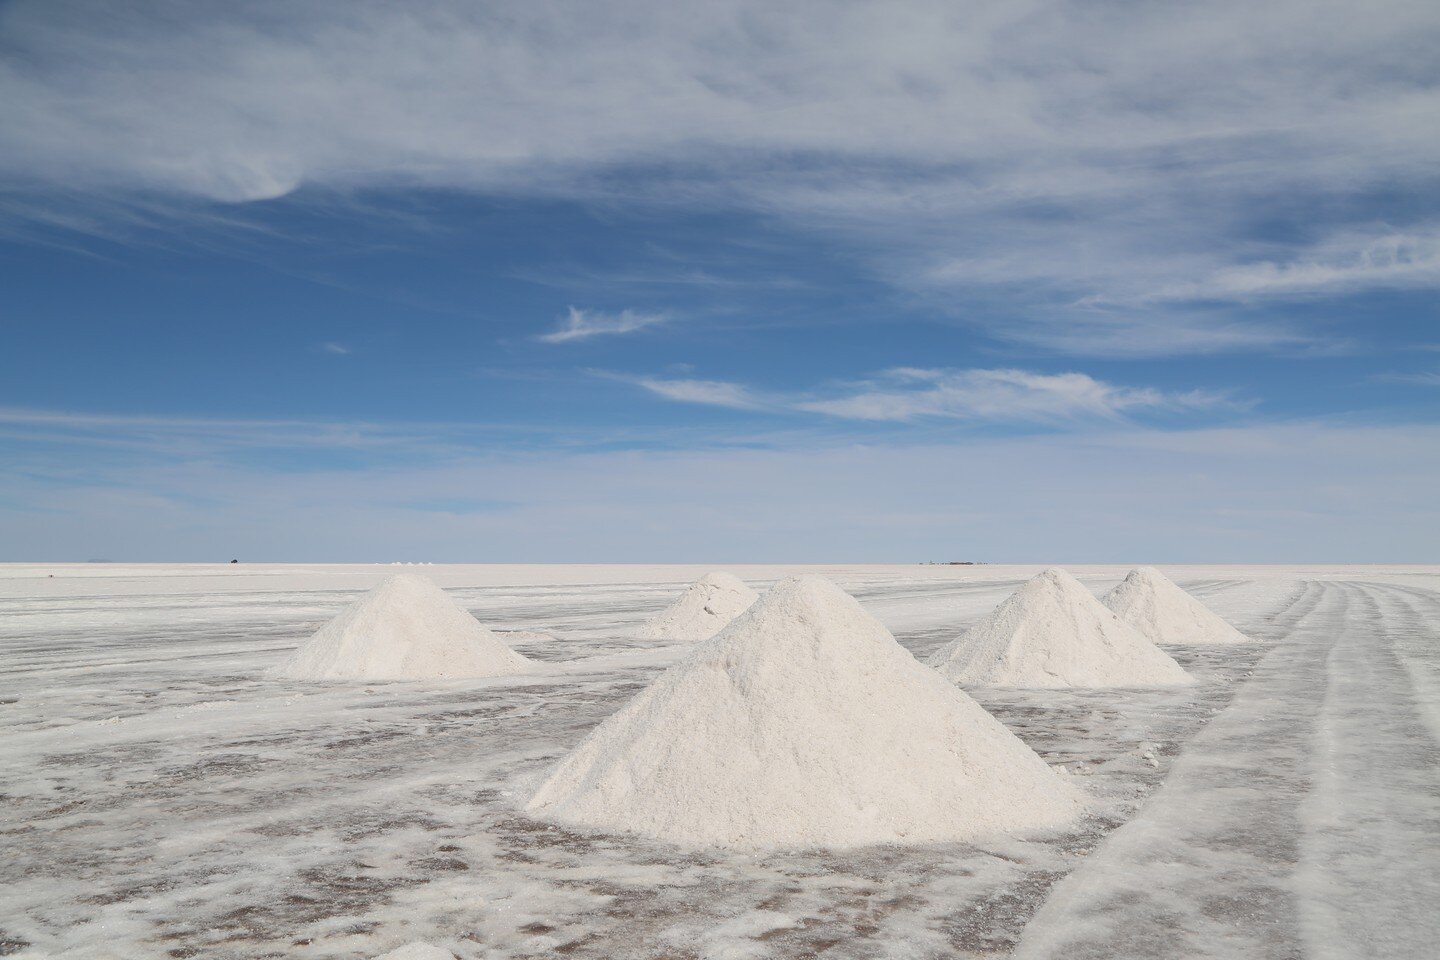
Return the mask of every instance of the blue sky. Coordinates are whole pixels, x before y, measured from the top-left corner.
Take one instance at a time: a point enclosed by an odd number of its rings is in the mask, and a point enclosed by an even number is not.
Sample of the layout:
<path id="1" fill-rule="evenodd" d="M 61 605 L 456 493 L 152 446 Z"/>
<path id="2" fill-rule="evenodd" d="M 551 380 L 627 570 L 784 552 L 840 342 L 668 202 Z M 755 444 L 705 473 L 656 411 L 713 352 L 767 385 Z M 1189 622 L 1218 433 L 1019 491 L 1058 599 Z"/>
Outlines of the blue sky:
<path id="1" fill-rule="evenodd" d="M 551 560 L 1435 561 L 1440 535 L 1440 173 L 1440 16 L 1430 4 L 1218 3 L 1190 10 L 1117 4 L 578 4 L 93 4 L 49 1 L 0 4 L 0 325 L 0 559 Z"/>

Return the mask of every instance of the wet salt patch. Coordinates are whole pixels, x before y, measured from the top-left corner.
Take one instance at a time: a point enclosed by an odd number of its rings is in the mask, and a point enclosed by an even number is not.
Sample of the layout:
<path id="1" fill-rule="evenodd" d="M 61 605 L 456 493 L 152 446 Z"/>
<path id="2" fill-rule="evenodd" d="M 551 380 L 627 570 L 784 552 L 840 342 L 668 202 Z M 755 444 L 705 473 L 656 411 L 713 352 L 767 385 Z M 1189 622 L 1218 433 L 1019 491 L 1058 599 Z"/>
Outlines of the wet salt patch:
<path id="1" fill-rule="evenodd" d="M 744 960 L 748 958 L 769 956 L 771 951 L 770 941 L 777 939 L 781 933 L 805 928 L 804 919 L 771 910 L 757 909 L 728 920 L 707 931 L 700 937 L 699 948 L 702 955 L 720 960 Z M 694 946 L 682 935 L 675 945 L 679 950 Z"/>
<path id="2" fill-rule="evenodd" d="M 583 836 L 535 823 L 516 812 L 515 784 L 539 774 L 660 667 L 643 649 L 632 662 L 520 682 L 427 689 L 404 683 L 299 696 L 250 681 L 229 681 L 224 694 L 234 705 L 192 711 L 186 723 L 164 722 L 163 712 L 216 695 L 195 672 L 110 668 L 126 699 L 158 704 L 153 718 L 102 729 L 96 724 L 0 741 L 1 780 L 24 785 L 0 834 L 12 856 L 0 870 L 0 936 L 30 941 L 58 956 L 163 955 L 174 949 L 219 959 L 275 953 L 312 957 L 372 956 L 398 943 L 442 932 L 462 958 L 541 956 L 558 949 L 582 957 L 682 955 L 747 944 L 740 926 L 709 942 L 712 931 L 752 913 L 795 921 L 749 937 L 771 956 L 875 956 L 902 950 L 919 957 L 1003 952 L 1054 881 L 1084 859 L 1113 823 L 1126 817 L 1167 771 L 1169 756 L 1224 697 L 1209 682 L 1182 692 L 998 697 L 986 705 L 1051 763 L 1093 767 L 1086 781 L 1110 811 L 1069 834 L 984 848 L 957 845 L 750 857 L 689 854 L 629 838 Z M 1212 661 L 1183 661 L 1198 677 L 1228 677 L 1244 667 L 1244 650 L 1227 651 Z M 47 694 L 49 709 L 80 711 L 100 688 Z M 214 660 L 237 677 L 266 656 L 230 653 Z M 1161 768 L 1146 765 L 1135 749 L 1154 742 Z M 918 635 L 900 637 L 916 653 L 939 639 Z M 133 649 L 153 658 L 164 654 L 133 637 Z M 560 640 L 582 655 L 586 644 L 567 635 Z"/>

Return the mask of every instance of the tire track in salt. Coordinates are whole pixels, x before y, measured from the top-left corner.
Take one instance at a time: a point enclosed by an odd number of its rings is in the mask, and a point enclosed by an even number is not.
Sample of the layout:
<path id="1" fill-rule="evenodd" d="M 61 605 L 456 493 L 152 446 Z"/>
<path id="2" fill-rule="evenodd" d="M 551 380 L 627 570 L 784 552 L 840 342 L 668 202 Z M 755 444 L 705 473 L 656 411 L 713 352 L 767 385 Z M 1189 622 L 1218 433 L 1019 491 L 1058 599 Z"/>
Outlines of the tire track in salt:
<path id="1" fill-rule="evenodd" d="M 1253 581 L 1237 579 L 1211 579 L 1207 580 L 1186 581 L 1185 590 L 1197 596 L 1210 596 L 1221 593 L 1242 585 L 1248 584 Z"/>
<path id="2" fill-rule="evenodd" d="M 1437 639 L 1404 592 L 1382 584 L 1345 584 L 1362 623 L 1345 630 L 1330 650 L 1322 710 L 1317 723 L 1312 769 L 1313 789 L 1299 808 L 1303 823 L 1301 864 L 1294 873 L 1307 956 L 1321 960 L 1353 960 L 1357 958 L 1412 958 L 1430 955 L 1440 938 L 1440 765 L 1440 748 L 1397 642 L 1421 633 L 1433 648 Z M 1429 603 L 1432 624 L 1438 604 Z"/>
<path id="3" fill-rule="evenodd" d="M 1298 806 L 1312 787 L 1313 732 L 1321 711 L 1329 654 L 1355 603 L 1349 592 L 1331 583 L 1312 581 L 1267 625 L 1266 634 L 1285 638 L 1265 656 L 1228 708 L 1184 748 L 1164 786 L 1138 816 L 1112 834 L 1083 866 L 1061 882 L 1027 927 L 1014 956 L 1029 959 L 1057 957 L 1073 960 L 1132 958 L 1297 958 L 1305 955 L 1293 882 L 1304 829 Z"/>
<path id="4" fill-rule="evenodd" d="M 1440 593 L 1417 587 L 1386 584 L 1386 588 L 1395 602 L 1404 609 L 1391 611 L 1397 631 L 1395 648 L 1409 675 L 1420 709 L 1434 739 L 1440 742 Z"/>

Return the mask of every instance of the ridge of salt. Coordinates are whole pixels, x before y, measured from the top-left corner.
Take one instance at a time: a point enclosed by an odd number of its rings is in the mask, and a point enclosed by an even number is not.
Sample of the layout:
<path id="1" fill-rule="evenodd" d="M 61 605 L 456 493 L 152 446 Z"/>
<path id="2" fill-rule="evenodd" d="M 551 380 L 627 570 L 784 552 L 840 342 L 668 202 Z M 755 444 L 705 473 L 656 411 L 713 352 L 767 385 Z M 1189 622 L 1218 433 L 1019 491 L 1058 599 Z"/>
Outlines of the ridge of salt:
<path id="1" fill-rule="evenodd" d="M 693 642 L 708 639 L 716 634 L 758 600 L 759 594 L 735 576 L 723 571 L 713 571 L 695 581 L 669 606 L 640 627 L 636 635 L 643 639 L 663 639 Z"/>
<path id="2" fill-rule="evenodd" d="M 415 574 L 399 574 L 386 578 L 319 629 L 284 662 L 267 673 L 270 677 L 303 680 L 397 680 L 467 678 L 527 673 L 533 663 L 511 649 L 429 579 Z"/>
<path id="3" fill-rule="evenodd" d="M 811 576 L 782 581 L 718 635 L 702 643 L 599 726 L 559 762 L 524 807 L 532 816 L 606 832 L 633 833 L 689 846 L 750 848 L 845 847 L 894 842 L 928 843 L 1055 828 L 1071 822 L 1082 808 L 1082 794 L 965 693 L 919 662 L 853 598 L 825 579 Z"/>
<path id="4" fill-rule="evenodd" d="M 1254 642 L 1232 625 L 1154 568 L 1140 567 L 1132 570 L 1126 578 L 1102 598 L 1102 603 L 1122 620 L 1134 627 L 1154 642 L 1166 644 L 1233 644 Z"/>
<path id="5" fill-rule="evenodd" d="M 1121 687 L 1139 688 L 1184 685 L 1194 681 L 1177 662 L 1096 599 L 1091 592 L 1065 570 L 1050 568 L 1028 581 L 984 619 L 931 657 L 929 662 L 950 680 L 963 685 L 1024 688 Z"/>

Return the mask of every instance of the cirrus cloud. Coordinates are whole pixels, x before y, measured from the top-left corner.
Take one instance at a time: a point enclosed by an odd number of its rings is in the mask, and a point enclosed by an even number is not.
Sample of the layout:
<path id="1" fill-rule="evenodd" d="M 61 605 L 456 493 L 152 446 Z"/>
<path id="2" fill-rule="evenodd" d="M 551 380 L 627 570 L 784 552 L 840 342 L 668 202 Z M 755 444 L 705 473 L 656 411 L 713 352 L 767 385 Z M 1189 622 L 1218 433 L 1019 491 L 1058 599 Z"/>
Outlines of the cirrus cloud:
<path id="1" fill-rule="evenodd" d="M 821 414 L 844 420 L 901 423 L 929 419 L 1062 425 L 1090 420 L 1119 420 L 1132 413 L 1237 408 L 1245 406 L 1224 394 L 1208 391 L 1168 392 L 1153 388 L 1115 385 L 1078 372 L 1051 374 L 1015 369 L 949 369 L 893 368 L 860 382 L 809 394 L 758 391 L 743 384 L 727 381 L 604 374 L 640 387 L 666 400 L 740 410 Z"/>
<path id="2" fill-rule="evenodd" d="M 865 269 L 908 295 L 930 296 L 941 313 L 1005 339 L 1068 353 L 1152 354 L 1312 348 L 1316 332 L 1271 318 L 1191 315 L 1159 305 L 1289 299 L 1393 285 L 1437 286 L 1433 249 L 1348 255 L 1338 248 L 1376 215 L 1364 198 L 1383 191 L 1408 198 L 1396 237 L 1433 236 L 1440 130 L 1440 6 L 1396 0 L 1367 4 L 1226 0 L 1201 5 L 917 0 L 885 5 L 741 0 L 702 4 L 505 0 L 479 5 L 443 0 L 394 5 L 375 0 L 166 5 L 88 0 L 20 0 L 1 6 L 0 186 L 9 188 L 0 213 L 54 228 L 92 230 L 99 209 L 144 209 L 146 223 L 164 201 L 213 215 L 202 201 L 257 202 L 309 189 L 335 195 L 424 187 L 547 200 L 557 197 L 682 210 L 742 210 L 839 242 Z M 1293 228 L 1256 243 L 1264 224 L 1279 219 Z M 586 336 L 561 327 L 552 341 Z"/>
<path id="3" fill-rule="evenodd" d="M 560 343 L 588 339 L 596 336 L 626 334 L 670 321 L 669 315 L 658 313 L 642 313 L 628 310 L 612 313 L 578 309 L 570 306 L 566 315 L 555 330 L 535 337 L 539 341 L 549 343 Z"/>

